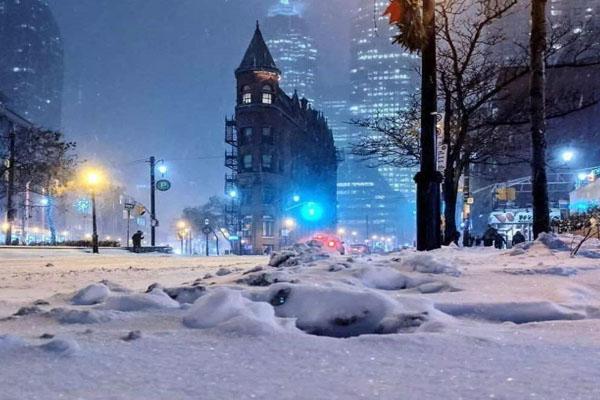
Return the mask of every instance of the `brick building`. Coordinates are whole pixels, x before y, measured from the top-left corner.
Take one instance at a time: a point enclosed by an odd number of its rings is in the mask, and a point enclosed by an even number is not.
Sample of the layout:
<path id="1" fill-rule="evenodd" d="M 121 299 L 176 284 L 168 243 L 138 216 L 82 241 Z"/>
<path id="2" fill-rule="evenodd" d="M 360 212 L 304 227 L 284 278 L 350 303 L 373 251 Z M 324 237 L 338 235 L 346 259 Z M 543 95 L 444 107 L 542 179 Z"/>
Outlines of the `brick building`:
<path id="1" fill-rule="evenodd" d="M 257 24 L 256 31 L 240 65 L 235 72 L 237 84 L 235 118 L 226 122 L 226 141 L 232 148 L 226 155 L 226 165 L 232 172 L 226 178 L 226 193 L 230 198 L 231 204 L 227 211 L 229 232 L 238 232 L 242 252 L 246 254 L 259 254 L 307 236 L 317 231 L 334 230 L 336 222 L 336 198 L 337 160 L 332 133 L 323 114 L 312 108 L 306 99 L 302 99 L 295 93 L 290 97 L 280 87 L 281 73 L 276 65 Z"/>

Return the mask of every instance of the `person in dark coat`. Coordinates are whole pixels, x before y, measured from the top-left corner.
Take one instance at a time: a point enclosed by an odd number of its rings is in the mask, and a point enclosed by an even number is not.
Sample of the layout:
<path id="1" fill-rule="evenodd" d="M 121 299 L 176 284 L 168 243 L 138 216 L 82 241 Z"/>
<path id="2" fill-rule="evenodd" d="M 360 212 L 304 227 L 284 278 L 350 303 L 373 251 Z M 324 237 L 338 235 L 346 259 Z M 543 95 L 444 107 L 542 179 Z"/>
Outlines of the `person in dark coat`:
<path id="1" fill-rule="evenodd" d="M 505 238 L 501 235 L 502 234 L 496 233 L 496 236 L 494 240 L 494 245 L 496 249 L 503 249 L 506 243 L 506 242 Z"/>
<path id="2" fill-rule="evenodd" d="M 143 233 L 143 232 L 138 230 L 132 237 L 133 248 L 133 252 L 137 253 L 140 251 L 141 247 L 141 243 L 144 238 Z"/>
<path id="3" fill-rule="evenodd" d="M 517 231 L 513 237 L 512 241 L 512 245 L 514 246 L 519 244 L 522 243 L 526 242 L 526 238 L 525 237 L 520 231 Z"/>
<path id="4" fill-rule="evenodd" d="M 490 225 L 488 225 L 488 228 L 485 232 L 483 236 L 483 242 L 485 247 L 489 247 L 493 246 L 497 235 L 498 235 L 498 231 L 493 227 Z"/>

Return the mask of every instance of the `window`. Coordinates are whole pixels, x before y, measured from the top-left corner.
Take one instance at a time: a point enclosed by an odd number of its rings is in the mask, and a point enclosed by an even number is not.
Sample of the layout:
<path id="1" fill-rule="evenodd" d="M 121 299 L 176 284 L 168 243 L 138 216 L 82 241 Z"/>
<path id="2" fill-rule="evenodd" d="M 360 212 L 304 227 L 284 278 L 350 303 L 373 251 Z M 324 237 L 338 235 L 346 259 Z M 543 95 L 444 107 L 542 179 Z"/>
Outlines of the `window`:
<path id="1" fill-rule="evenodd" d="M 268 205 L 273 203 L 275 199 L 275 192 L 273 188 L 269 187 L 265 187 L 264 186 L 262 195 L 263 199 L 263 204 Z"/>
<path id="2" fill-rule="evenodd" d="M 252 103 L 252 97 L 251 93 L 245 93 L 243 94 L 243 98 L 242 100 L 243 104 L 248 104 Z"/>
<path id="3" fill-rule="evenodd" d="M 265 104 L 272 104 L 272 94 L 270 93 L 263 93 L 262 99 L 262 103 Z"/>
<path id="4" fill-rule="evenodd" d="M 270 216 L 264 216 L 263 219 L 263 227 L 262 231 L 263 237 L 268 238 L 270 238 L 274 236 L 274 218 Z"/>
<path id="5" fill-rule="evenodd" d="M 263 154 L 262 157 L 262 170 L 265 171 L 272 171 L 273 169 L 273 155 L 269 154 Z"/>
<path id="6" fill-rule="evenodd" d="M 268 127 L 264 127 L 262 130 L 262 143 L 265 144 L 272 144 L 274 143 L 273 136 L 272 128 Z"/>
<path id="7" fill-rule="evenodd" d="M 243 145 L 248 144 L 252 142 L 253 129 L 251 128 L 243 128 L 242 133 L 241 141 L 241 145 Z"/>
<path id="8" fill-rule="evenodd" d="M 247 154 L 243 156 L 243 169 L 249 171 L 251 171 L 253 168 L 253 158 L 251 154 Z"/>

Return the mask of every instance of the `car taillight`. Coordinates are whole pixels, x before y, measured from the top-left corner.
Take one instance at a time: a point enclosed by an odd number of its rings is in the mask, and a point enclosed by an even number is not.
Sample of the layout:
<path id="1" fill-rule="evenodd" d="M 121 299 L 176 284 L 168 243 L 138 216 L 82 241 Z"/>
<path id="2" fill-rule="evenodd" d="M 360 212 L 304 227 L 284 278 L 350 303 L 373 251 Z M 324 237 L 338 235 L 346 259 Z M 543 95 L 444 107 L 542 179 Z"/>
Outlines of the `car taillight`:
<path id="1" fill-rule="evenodd" d="M 335 247 L 335 242 L 333 241 L 329 241 L 328 244 L 329 247 Z"/>

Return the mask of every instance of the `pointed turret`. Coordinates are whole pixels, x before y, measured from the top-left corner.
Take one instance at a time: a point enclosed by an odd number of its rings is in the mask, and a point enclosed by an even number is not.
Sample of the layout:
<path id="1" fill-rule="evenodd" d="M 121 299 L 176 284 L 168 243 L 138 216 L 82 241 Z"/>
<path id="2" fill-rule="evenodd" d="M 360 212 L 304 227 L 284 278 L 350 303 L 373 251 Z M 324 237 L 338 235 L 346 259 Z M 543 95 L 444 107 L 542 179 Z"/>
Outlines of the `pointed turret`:
<path id="1" fill-rule="evenodd" d="M 240 65 L 236 71 L 236 74 L 248 71 L 267 71 L 281 74 L 281 71 L 277 67 L 273 58 L 263 37 L 258 21 L 257 21 L 255 33 Z"/>

